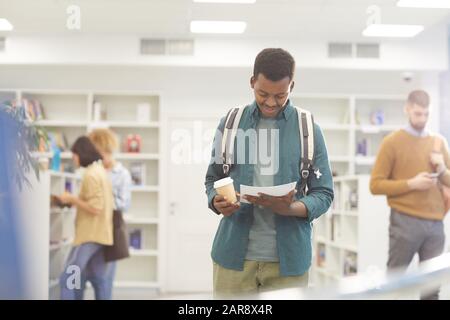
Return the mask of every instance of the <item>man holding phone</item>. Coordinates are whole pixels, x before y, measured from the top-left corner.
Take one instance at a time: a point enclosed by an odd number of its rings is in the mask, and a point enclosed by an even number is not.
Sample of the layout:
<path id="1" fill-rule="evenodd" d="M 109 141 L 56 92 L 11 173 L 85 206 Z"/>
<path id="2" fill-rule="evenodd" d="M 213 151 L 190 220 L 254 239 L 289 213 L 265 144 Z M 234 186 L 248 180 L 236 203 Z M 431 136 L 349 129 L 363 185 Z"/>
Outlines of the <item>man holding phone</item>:
<path id="1" fill-rule="evenodd" d="M 450 160 L 448 146 L 444 138 L 435 134 L 431 134 L 425 129 L 429 116 L 429 96 L 425 91 L 415 90 L 409 94 L 405 107 L 405 112 L 408 117 L 408 124 L 405 128 L 394 132 L 385 137 L 381 145 L 371 174 L 370 189 L 373 194 L 383 194 L 387 196 L 388 203 L 391 209 L 389 232 L 389 251 L 387 265 L 389 269 L 407 268 L 417 252 L 421 262 L 438 256 L 443 252 L 445 240 L 443 224 L 443 219 L 446 213 L 443 196 L 438 184 L 438 182 L 450 187 Z M 438 299 L 439 289 L 422 294 L 421 299 Z M 436 139 L 440 139 L 440 150 L 434 150 Z"/>

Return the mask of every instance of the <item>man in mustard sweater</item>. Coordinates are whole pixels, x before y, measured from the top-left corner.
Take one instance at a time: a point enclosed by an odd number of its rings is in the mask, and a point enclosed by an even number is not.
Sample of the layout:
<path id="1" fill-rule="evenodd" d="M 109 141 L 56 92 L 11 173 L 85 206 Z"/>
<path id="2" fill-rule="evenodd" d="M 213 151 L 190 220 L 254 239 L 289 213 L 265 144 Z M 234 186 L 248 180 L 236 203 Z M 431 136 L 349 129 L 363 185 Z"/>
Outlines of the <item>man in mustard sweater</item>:
<path id="1" fill-rule="evenodd" d="M 394 132 L 385 137 L 381 145 L 371 174 L 370 189 L 373 194 L 385 194 L 391 209 L 389 232 L 389 255 L 387 265 L 388 269 L 407 268 L 417 252 L 421 261 L 431 259 L 443 253 L 445 238 L 443 225 L 442 221 L 446 213 L 442 194 L 439 188 L 439 182 L 450 187 L 450 162 L 448 146 L 444 138 L 426 131 L 426 125 L 429 115 L 429 96 L 425 91 L 417 90 L 409 94 L 405 107 L 409 122 L 405 128 Z M 421 299 L 438 299 L 439 289 L 426 293 L 422 293 Z M 437 139 L 442 139 L 439 153 L 434 148 Z"/>

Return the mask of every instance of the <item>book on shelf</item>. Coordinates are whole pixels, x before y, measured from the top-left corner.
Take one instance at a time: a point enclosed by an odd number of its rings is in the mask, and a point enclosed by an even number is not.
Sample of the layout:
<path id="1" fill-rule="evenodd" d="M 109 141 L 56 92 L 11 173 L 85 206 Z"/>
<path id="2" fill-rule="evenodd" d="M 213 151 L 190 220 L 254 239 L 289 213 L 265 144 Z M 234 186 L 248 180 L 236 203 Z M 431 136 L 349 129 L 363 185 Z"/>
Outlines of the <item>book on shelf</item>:
<path id="1" fill-rule="evenodd" d="M 339 240 L 341 235 L 340 232 L 341 232 L 340 227 L 340 223 L 339 216 L 335 215 L 331 215 L 331 241 L 337 241 Z"/>
<path id="2" fill-rule="evenodd" d="M 332 204 L 332 209 L 335 210 L 339 210 L 340 208 L 340 202 L 339 204 L 340 198 L 340 185 L 336 185 L 335 183 L 334 190 L 334 198 Z"/>
<path id="3" fill-rule="evenodd" d="M 61 165 L 61 170 L 62 172 L 71 173 L 76 173 L 77 170 L 74 165 L 72 161 L 68 161 L 70 162 L 62 162 Z"/>
<path id="4" fill-rule="evenodd" d="M 141 152 L 142 140 L 141 135 L 137 134 L 128 134 L 124 142 L 124 151 L 128 153 L 139 153 Z"/>
<path id="5" fill-rule="evenodd" d="M 65 181 L 65 191 L 70 193 L 74 193 L 73 184 L 73 182 L 71 181 Z"/>
<path id="6" fill-rule="evenodd" d="M 348 210 L 356 210 L 358 207 L 358 195 L 357 191 L 353 189 L 349 192 L 347 201 L 346 208 Z"/>
<path id="7" fill-rule="evenodd" d="M 107 119 L 107 108 L 100 103 L 101 102 L 95 101 L 93 103 L 92 113 L 93 112 L 92 118 L 94 122 L 106 121 Z"/>
<path id="8" fill-rule="evenodd" d="M 359 156 L 367 156 L 368 154 L 368 143 L 369 143 L 367 138 L 363 138 L 357 142 L 357 146 L 356 155 Z"/>
<path id="9" fill-rule="evenodd" d="M 69 147 L 69 144 L 66 136 L 65 133 L 56 131 L 48 131 L 47 133 L 49 141 L 48 149 L 45 151 L 53 151 L 51 150 L 55 147 L 59 147 L 60 151 L 67 151 Z"/>
<path id="10" fill-rule="evenodd" d="M 375 110 L 370 113 L 370 123 L 373 125 L 380 125 L 384 124 L 385 117 L 384 112 L 382 109 L 377 109 L 379 110 Z"/>
<path id="11" fill-rule="evenodd" d="M 25 109 L 26 113 L 29 118 L 29 120 L 34 121 L 45 119 L 45 115 L 43 106 L 41 104 L 38 100 L 32 99 L 22 99 L 21 103 Z"/>
<path id="12" fill-rule="evenodd" d="M 350 110 L 347 108 L 346 108 L 341 120 L 341 123 L 344 124 L 349 124 L 350 122 Z"/>
<path id="13" fill-rule="evenodd" d="M 143 244 L 142 237 L 142 230 L 140 229 L 131 229 L 129 232 L 129 244 L 131 248 L 138 250 L 142 249 L 142 242 Z"/>
<path id="14" fill-rule="evenodd" d="M 151 106 L 150 104 L 146 102 L 141 102 L 143 103 L 138 103 L 136 107 L 136 113 L 137 119 L 136 117 L 137 122 L 142 123 L 150 122 L 151 120 L 150 112 Z"/>
<path id="15" fill-rule="evenodd" d="M 131 162 L 129 168 L 130 173 L 132 181 L 132 185 L 135 186 L 144 186 L 146 183 L 146 166 L 144 162 Z"/>
<path id="16" fill-rule="evenodd" d="M 25 99 L 13 99 L 5 103 L 7 104 L 14 108 L 23 109 L 23 111 L 27 119 L 32 122 L 39 120 L 45 119 L 45 114 L 44 109 L 40 102 L 37 100 L 33 99 L 29 99 L 23 98 Z"/>
<path id="17" fill-rule="evenodd" d="M 343 270 L 344 276 L 356 275 L 357 273 L 357 254 L 353 252 L 350 252 L 346 251 L 344 255 L 344 261 Z"/>
<path id="18" fill-rule="evenodd" d="M 321 243 L 320 242 L 317 246 L 317 266 L 319 267 L 323 267 L 325 266 L 326 258 L 326 254 L 325 249 L 326 251 L 325 245 Z"/>
<path id="19" fill-rule="evenodd" d="M 356 125 L 360 125 L 361 124 L 359 112 L 358 110 L 355 110 L 355 123 Z"/>
<path id="20" fill-rule="evenodd" d="M 60 148 L 53 144 L 52 143 L 52 147 L 53 155 L 51 161 L 51 170 L 56 171 L 58 171 L 57 172 L 61 170 L 61 152 Z"/>

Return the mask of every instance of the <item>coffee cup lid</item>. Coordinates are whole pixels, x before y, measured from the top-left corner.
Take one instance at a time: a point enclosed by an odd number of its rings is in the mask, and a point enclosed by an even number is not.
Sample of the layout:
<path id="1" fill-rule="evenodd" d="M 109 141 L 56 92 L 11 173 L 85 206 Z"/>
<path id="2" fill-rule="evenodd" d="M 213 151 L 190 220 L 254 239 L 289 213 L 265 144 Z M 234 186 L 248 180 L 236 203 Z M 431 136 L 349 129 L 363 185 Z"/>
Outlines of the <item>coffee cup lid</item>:
<path id="1" fill-rule="evenodd" d="M 226 178 L 221 179 L 214 182 L 214 188 L 218 188 L 222 187 L 231 183 L 233 183 L 233 181 L 230 177 L 226 177 Z"/>

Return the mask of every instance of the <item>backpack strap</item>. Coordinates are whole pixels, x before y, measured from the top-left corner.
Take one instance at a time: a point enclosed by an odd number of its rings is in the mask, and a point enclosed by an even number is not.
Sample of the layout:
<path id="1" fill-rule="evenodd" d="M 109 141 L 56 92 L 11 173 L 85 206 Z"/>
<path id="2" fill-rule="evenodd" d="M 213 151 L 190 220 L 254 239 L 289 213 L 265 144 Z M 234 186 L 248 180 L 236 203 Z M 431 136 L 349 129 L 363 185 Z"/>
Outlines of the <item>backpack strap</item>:
<path id="1" fill-rule="evenodd" d="M 314 120 L 312 114 L 307 110 L 296 107 L 299 125 L 299 131 L 300 143 L 302 147 L 301 152 L 301 157 L 299 166 L 300 176 L 302 177 L 300 189 L 303 195 L 306 195 L 306 187 L 308 178 L 311 172 L 315 170 L 313 166 L 315 153 L 314 150 Z M 223 172 L 225 176 L 228 176 L 233 163 L 234 143 L 242 114 L 245 108 L 246 107 L 234 107 L 227 113 L 224 130 L 222 137 L 221 150 L 223 165 Z"/>
<path id="2" fill-rule="evenodd" d="M 230 110 L 227 115 L 224 130 L 222 137 L 221 151 L 223 163 L 223 172 L 225 176 L 228 176 L 231 166 L 233 162 L 234 154 L 234 143 L 237 133 L 238 128 L 243 111 L 245 107 L 235 107 Z"/>
<path id="3" fill-rule="evenodd" d="M 314 162 L 314 120 L 312 114 L 308 111 L 298 107 L 295 107 L 297 111 L 298 120 L 299 124 L 299 134 L 301 147 L 301 157 L 299 167 L 300 172 L 301 180 L 300 190 L 303 196 L 306 195 L 306 189 L 307 181 L 310 175 L 311 171 L 315 171 L 313 166 Z"/>

